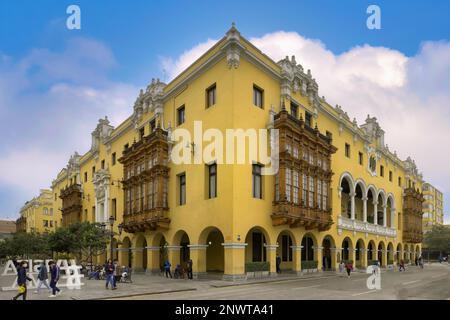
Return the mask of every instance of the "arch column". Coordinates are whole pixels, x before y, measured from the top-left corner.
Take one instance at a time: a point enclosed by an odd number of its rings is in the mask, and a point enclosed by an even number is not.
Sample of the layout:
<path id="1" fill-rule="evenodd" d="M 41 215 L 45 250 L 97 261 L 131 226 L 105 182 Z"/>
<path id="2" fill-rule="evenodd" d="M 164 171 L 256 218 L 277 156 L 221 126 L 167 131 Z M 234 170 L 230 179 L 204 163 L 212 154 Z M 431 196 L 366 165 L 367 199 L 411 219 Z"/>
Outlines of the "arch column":
<path id="1" fill-rule="evenodd" d="M 383 227 L 387 227 L 387 208 L 386 204 L 384 204 L 382 205 L 383 211 Z"/>
<path id="2" fill-rule="evenodd" d="M 317 267 L 318 271 L 322 271 L 323 267 L 323 247 L 319 246 L 313 246 L 314 254 L 314 260 L 316 260 L 318 262 Z"/>
<path id="3" fill-rule="evenodd" d="M 361 264 L 361 268 L 367 268 L 368 264 L 367 257 L 366 249 L 364 248 L 360 248 L 360 253 L 359 253 Z"/>
<path id="4" fill-rule="evenodd" d="M 182 247 L 183 246 L 175 245 L 168 245 L 170 246 L 166 246 L 166 247 L 168 251 L 168 259 L 172 266 L 172 268 L 175 268 L 177 264 L 180 264 L 180 251 Z"/>
<path id="5" fill-rule="evenodd" d="M 362 199 L 363 203 L 363 222 L 367 223 L 367 202 L 368 198 L 367 197 L 363 197 Z"/>
<path id="6" fill-rule="evenodd" d="M 297 274 L 301 274 L 301 253 L 303 246 L 299 245 L 295 245 L 291 246 L 293 254 L 293 271 L 297 273 Z"/>
<path id="7" fill-rule="evenodd" d="M 205 244 L 206 245 L 200 244 L 189 244 L 188 247 L 190 251 L 190 260 L 191 258 L 193 264 L 192 266 L 193 278 L 197 279 L 201 274 L 206 274 L 206 249 L 207 249 L 209 245 Z"/>
<path id="8" fill-rule="evenodd" d="M 277 276 L 276 269 L 276 257 L 277 249 L 279 245 L 277 244 L 264 244 L 265 249 L 266 247 L 267 253 L 267 260 L 269 261 L 269 265 L 270 269 L 269 272 L 270 276 Z"/>
<path id="9" fill-rule="evenodd" d="M 143 272 L 142 263 L 143 263 L 142 259 L 143 261 L 142 253 L 143 255 L 144 248 L 136 248 L 136 247 L 131 249 L 132 253 L 132 268 L 134 272 Z"/>
<path id="10" fill-rule="evenodd" d="M 338 263 L 337 258 L 338 248 L 334 247 L 332 247 L 330 248 L 331 254 L 331 269 L 333 270 L 337 270 L 338 268 Z"/>
<path id="11" fill-rule="evenodd" d="M 376 201 L 373 202 L 374 210 L 374 224 L 377 225 L 378 225 L 378 211 L 377 213 L 378 209 L 377 208 L 378 202 Z"/>
<path id="12" fill-rule="evenodd" d="M 146 246 L 147 252 L 147 270 L 146 272 L 150 274 L 159 274 L 161 270 L 160 271 L 159 259 L 160 247 L 158 246 L 148 246 L 147 248 Z"/>
<path id="13" fill-rule="evenodd" d="M 248 243 L 238 243 L 229 242 L 221 244 L 224 246 L 224 271 L 223 280 L 239 280 L 246 279 L 245 268 L 245 249 Z"/>
<path id="14" fill-rule="evenodd" d="M 354 220 L 355 220 L 355 198 L 356 194 L 355 192 L 351 192 L 350 194 L 351 200 L 351 219 Z"/>

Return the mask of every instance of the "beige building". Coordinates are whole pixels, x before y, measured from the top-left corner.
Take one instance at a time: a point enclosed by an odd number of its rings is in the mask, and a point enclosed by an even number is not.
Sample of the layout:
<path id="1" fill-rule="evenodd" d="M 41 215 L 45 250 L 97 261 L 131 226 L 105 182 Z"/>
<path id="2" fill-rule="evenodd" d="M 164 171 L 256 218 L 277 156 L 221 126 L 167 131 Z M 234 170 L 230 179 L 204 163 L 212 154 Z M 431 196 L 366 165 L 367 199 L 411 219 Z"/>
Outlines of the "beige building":
<path id="1" fill-rule="evenodd" d="M 444 223 L 443 202 L 443 194 L 436 188 L 429 183 L 423 183 L 423 193 L 424 197 L 423 208 L 423 231 L 425 232 L 430 231 L 433 225 L 441 225 Z"/>
<path id="2" fill-rule="evenodd" d="M 0 240 L 10 236 L 14 233 L 16 232 L 16 224 L 14 221 L 4 220 L 0 220 Z"/>

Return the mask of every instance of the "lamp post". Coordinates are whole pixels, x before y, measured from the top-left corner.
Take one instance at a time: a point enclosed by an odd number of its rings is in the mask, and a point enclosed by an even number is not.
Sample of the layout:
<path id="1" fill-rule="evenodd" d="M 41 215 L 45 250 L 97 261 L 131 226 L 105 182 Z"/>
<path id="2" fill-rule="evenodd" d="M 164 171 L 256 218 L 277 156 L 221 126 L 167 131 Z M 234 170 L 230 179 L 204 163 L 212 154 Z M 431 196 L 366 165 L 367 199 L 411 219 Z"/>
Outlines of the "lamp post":
<path id="1" fill-rule="evenodd" d="M 109 219 L 110 229 L 110 258 L 112 262 L 113 260 L 113 242 L 114 234 L 113 227 L 115 220 L 113 216 L 111 215 Z"/>

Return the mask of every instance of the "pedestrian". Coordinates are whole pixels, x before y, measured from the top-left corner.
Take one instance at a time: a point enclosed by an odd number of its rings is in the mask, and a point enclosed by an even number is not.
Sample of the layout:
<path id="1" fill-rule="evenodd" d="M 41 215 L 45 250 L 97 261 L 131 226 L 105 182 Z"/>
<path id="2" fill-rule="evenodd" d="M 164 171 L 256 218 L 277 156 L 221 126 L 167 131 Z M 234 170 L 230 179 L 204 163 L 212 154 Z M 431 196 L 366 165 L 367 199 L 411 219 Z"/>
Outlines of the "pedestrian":
<path id="1" fill-rule="evenodd" d="M 281 272 L 281 267 L 280 269 L 281 261 L 281 256 L 280 258 L 279 254 L 277 254 L 276 259 L 276 273 L 280 274 Z"/>
<path id="2" fill-rule="evenodd" d="M 192 259 L 189 259 L 187 262 L 187 269 L 188 279 L 193 279 L 193 263 Z"/>
<path id="3" fill-rule="evenodd" d="M 345 266 L 345 264 L 343 260 L 342 259 L 339 265 L 339 272 L 342 277 L 344 272 Z"/>
<path id="4" fill-rule="evenodd" d="M 419 256 L 418 262 L 421 269 L 425 268 L 424 267 L 424 264 L 422 256 Z"/>
<path id="5" fill-rule="evenodd" d="M 25 299 L 26 301 L 27 293 L 27 281 L 32 281 L 32 279 L 27 276 L 27 272 L 26 270 L 28 266 L 27 261 L 23 261 L 19 264 L 19 268 L 17 270 L 17 275 L 18 293 L 14 298 L 13 296 L 12 300 L 17 300 L 21 295 L 24 301 Z"/>
<path id="6" fill-rule="evenodd" d="M 59 282 L 60 272 L 60 267 L 57 265 L 56 265 L 54 261 L 50 261 L 49 263 L 50 273 L 51 278 L 50 281 L 50 286 L 52 289 L 52 293 L 49 297 L 51 298 L 56 297 L 56 294 L 61 294 L 62 292 L 57 286 L 58 280 Z"/>
<path id="7" fill-rule="evenodd" d="M 40 289 L 42 286 L 43 284 L 49 291 L 50 294 L 51 292 L 51 288 L 49 287 L 48 280 L 48 271 L 46 266 L 44 262 L 42 261 L 39 266 L 38 269 L 39 272 L 37 277 L 38 279 L 38 284 L 35 293 L 39 294 Z"/>
<path id="8" fill-rule="evenodd" d="M 114 280 L 113 285 L 114 283 L 114 288 L 117 288 L 117 282 L 119 282 L 122 275 L 122 270 L 117 260 L 114 260 Z"/>
<path id="9" fill-rule="evenodd" d="M 174 272 L 174 278 L 177 279 L 181 278 L 181 265 L 179 264 L 177 264 L 175 269 Z"/>
<path id="10" fill-rule="evenodd" d="M 415 265 L 418 266 L 418 259 L 419 258 L 415 257 Z"/>
<path id="11" fill-rule="evenodd" d="M 171 265 L 169 261 L 170 260 L 166 260 L 164 263 L 164 267 L 165 273 L 166 278 L 169 278 L 169 275 L 171 279 L 172 277 L 171 271 L 170 267 L 171 269 Z"/>
<path id="12" fill-rule="evenodd" d="M 351 261 L 347 261 L 347 263 L 345 265 L 345 270 L 346 268 L 348 278 L 350 278 L 351 273 L 353 269 L 353 266 Z"/>
<path id="13" fill-rule="evenodd" d="M 407 271 L 405 269 L 405 264 L 403 258 L 400 262 L 399 268 L 399 272 L 403 271 Z"/>
<path id="14" fill-rule="evenodd" d="M 113 290 L 117 289 L 114 286 L 114 265 L 111 260 L 108 260 L 104 268 L 105 268 L 106 282 L 106 289 L 110 288 L 108 286 L 109 283 L 111 285 L 111 289 Z"/>

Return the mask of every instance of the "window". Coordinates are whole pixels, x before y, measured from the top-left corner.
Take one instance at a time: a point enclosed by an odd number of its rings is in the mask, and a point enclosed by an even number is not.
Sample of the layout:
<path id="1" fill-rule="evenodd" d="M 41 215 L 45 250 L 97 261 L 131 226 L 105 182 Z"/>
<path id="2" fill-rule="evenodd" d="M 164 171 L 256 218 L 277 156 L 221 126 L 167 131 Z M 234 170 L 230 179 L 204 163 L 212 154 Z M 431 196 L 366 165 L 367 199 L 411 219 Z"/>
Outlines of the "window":
<path id="1" fill-rule="evenodd" d="M 275 201 L 279 201 L 279 176 L 277 173 L 275 176 Z"/>
<path id="2" fill-rule="evenodd" d="M 298 118 L 298 105 L 294 104 L 296 103 L 291 102 L 291 115 L 296 118 Z"/>
<path id="3" fill-rule="evenodd" d="M 398 186 L 401 187 L 402 185 L 402 181 L 401 177 L 398 177 Z"/>
<path id="4" fill-rule="evenodd" d="M 215 105 L 216 103 L 216 84 L 211 85 L 206 91 L 206 107 L 208 108 Z"/>
<path id="5" fill-rule="evenodd" d="M 217 196 L 217 166 L 216 164 L 212 164 L 208 166 L 208 195 L 209 199 L 218 197 Z"/>
<path id="6" fill-rule="evenodd" d="M 49 212 L 50 216 L 53 216 L 53 208 L 50 208 Z"/>
<path id="7" fill-rule="evenodd" d="M 393 179 L 392 178 L 392 171 L 389 171 L 389 180 L 391 183 Z"/>
<path id="8" fill-rule="evenodd" d="M 117 203 L 116 199 L 112 199 L 111 211 L 112 215 L 113 216 L 116 221 L 117 219 Z"/>
<path id="9" fill-rule="evenodd" d="M 359 164 L 362 165 L 363 165 L 363 153 L 361 152 L 359 152 L 359 158 L 358 156 L 359 160 Z"/>
<path id="10" fill-rule="evenodd" d="M 43 220 L 43 225 L 44 227 L 48 227 L 48 220 Z"/>
<path id="11" fill-rule="evenodd" d="M 94 206 L 93 205 L 91 214 L 92 216 L 92 221 L 95 222 L 96 222 L 96 207 Z"/>
<path id="12" fill-rule="evenodd" d="M 44 208 L 43 210 L 43 214 L 46 215 L 48 215 L 48 208 Z"/>
<path id="13" fill-rule="evenodd" d="M 252 185 L 253 197 L 258 199 L 262 199 L 262 179 L 261 170 L 262 166 L 257 164 L 253 164 L 252 167 Z"/>
<path id="14" fill-rule="evenodd" d="M 84 211 L 84 221 L 88 221 L 88 211 L 86 208 Z"/>
<path id="15" fill-rule="evenodd" d="M 293 173 L 293 200 L 294 204 L 298 204 L 299 202 L 299 172 L 294 170 Z"/>
<path id="16" fill-rule="evenodd" d="M 84 182 L 87 182 L 88 178 L 88 176 L 87 172 L 84 172 Z M 56 198 L 55 199 L 56 201 Z"/>
<path id="17" fill-rule="evenodd" d="M 314 179 L 313 177 L 309 177 L 309 196 L 308 203 L 310 208 L 313 208 L 314 204 Z"/>
<path id="18" fill-rule="evenodd" d="M 305 124 L 310 127 L 312 127 L 312 117 L 311 113 L 310 113 L 306 111 L 305 112 Z"/>
<path id="19" fill-rule="evenodd" d="M 326 182 L 324 180 L 322 189 L 323 197 L 323 206 L 322 206 L 324 211 L 328 210 L 327 206 L 328 198 L 328 187 Z"/>
<path id="20" fill-rule="evenodd" d="M 302 183 L 302 201 L 303 205 L 306 205 L 307 193 L 307 178 L 306 174 L 303 174 Z"/>
<path id="21" fill-rule="evenodd" d="M 128 143 L 124 145 L 124 148 L 125 150 L 129 148 L 129 144 Z"/>
<path id="22" fill-rule="evenodd" d="M 50 223 L 50 227 L 53 228 L 53 220 L 50 220 L 49 223 Z"/>
<path id="23" fill-rule="evenodd" d="M 285 172 L 286 184 L 286 201 L 291 202 L 291 191 L 292 185 L 291 169 L 287 168 L 286 168 Z"/>
<path id="24" fill-rule="evenodd" d="M 105 169 L 105 160 L 102 160 L 101 163 L 101 169 Z"/>
<path id="25" fill-rule="evenodd" d="M 186 203 L 186 177 L 185 173 L 178 175 L 179 185 L 179 205 L 185 205 Z"/>
<path id="26" fill-rule="evenodd" d="M 293 154 L 294 158 L 298 159 L 299 157 L 299 151 L 297 146 L 294 146 L 293 150 Z"/>
<path id="27" fill-rule="evenodd" d="M 154 207 L 154 182 L 153 180 L 148 182 L 147 192 L 148 192 L 147 208 L 149 209 L 153 209 Z"/>
<path id="28" fill-rule="evenodd" d="M 317 183 L 317 205 L 318 209 L 321 209 L 322 207 L 322 184 L 321 180 L 318 180 Z"/>
<path id="29" fill-rule="evenodd" d="M 145 128 L 143 127 L 139 129 L 139 140 L 143 140 L 143 139 L 145 135 Z"/>
<path id="30" fill-rule="evenodd" d="M 151 132 L 155 131 L 156 127 L 156 120 L 154 119 L 150 121 L 150 132 L 153 133 Z"/>
<path id="31" fill-rule="evenodd" d="M 180 125 L 184 123 L 185 121 L 185 106 L 183 105 L 177 109 L 177 125 Z"/>
<path id="32" fill-rule="evenodd" d="M 384 177 L 384 166 L 382 165 L 380 165 L 380 176 L 383 177 Z"/>
<path id="33" fill-rule="evenodd" d="M 55 193 L 54 198 L 54 200 L 57 200 L 57 193 Z M 87 174 L 86 172 L 85 174 Z"/>
<path id="34" fill-rule="evenodd" d="M 350 145 L 346 143 L 345 146 L 345 156 L 348 158 L 350 158 Z"/>
<path id="35" fill-rule="evenodd" d="M 116 163 L 116 153 L 114 153 L 116 152 L 112 153 L 112 157 L 111 162 L 113 167 Z"/>
<path id="36" fill-rule="evenodd" d="M 253 88 L 253 104 L 258 107 L 261 108 L 263 108 L 263 90 L 258 87 L 254 85 Z"/>
<path id="37" fill-rule="evenodd" d="M 92 178 L 94 178 L 95 172 L 95 166 L 93 166 L 92 169 Z"/>

